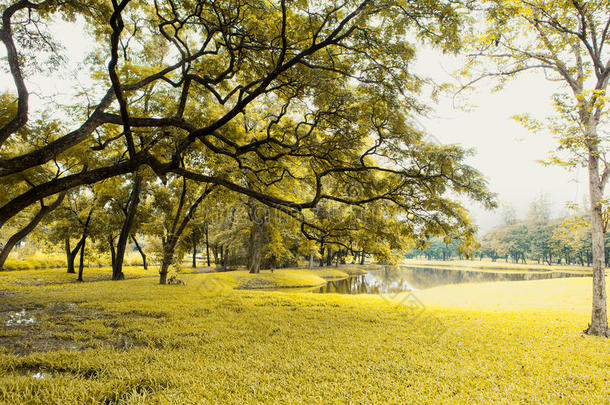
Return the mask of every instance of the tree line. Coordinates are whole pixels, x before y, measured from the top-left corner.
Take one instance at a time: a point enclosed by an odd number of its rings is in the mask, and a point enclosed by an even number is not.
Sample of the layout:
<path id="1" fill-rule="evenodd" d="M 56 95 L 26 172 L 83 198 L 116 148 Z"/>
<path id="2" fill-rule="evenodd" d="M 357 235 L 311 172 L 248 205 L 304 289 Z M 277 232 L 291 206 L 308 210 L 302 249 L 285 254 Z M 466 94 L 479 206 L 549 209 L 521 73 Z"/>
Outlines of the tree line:
<path id="1" fill-rule="evenodd" d="M 455 241 L 446 241 L 440 238 L 432 238 L 427 244 L 425 248 L 412 250 L 405 255 L 409 258 L 424 257 L 428 259 L 444 260 L 470 258 L 481 260 L 487 258 L 494 262 L 502 260 L 508 263 L 533 263 L 555 265 L 570 265 L 591 266 L 593 257 L 591 242 L 591 230 L 587 210 L 582 210 L 557 218 L 552 218 L 549 202 L 542 196 L 532 202 L 524 219 L 517 219 L 514 209 L 507 207 L 503 213 L 503 223 L 481 236 L 478 240 L 476 249 L 464 255 Z M 610 264 L 608 258 L 610 254 L 610 236 L 605 236 L 606 265 Z"/>

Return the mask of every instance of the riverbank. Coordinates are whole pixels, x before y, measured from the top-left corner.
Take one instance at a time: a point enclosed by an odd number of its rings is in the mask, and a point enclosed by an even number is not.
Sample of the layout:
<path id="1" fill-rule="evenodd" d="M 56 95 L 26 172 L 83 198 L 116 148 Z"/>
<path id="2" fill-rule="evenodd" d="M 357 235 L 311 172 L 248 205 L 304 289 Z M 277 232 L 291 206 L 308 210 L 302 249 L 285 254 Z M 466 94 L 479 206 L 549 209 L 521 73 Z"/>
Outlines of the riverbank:
<path id="1" fill-rule="evenodd" d="M 439 303 L 449 304 L 448 290 L 438 288 L 419 296 L 426 309 L 396 304 L 376 296 L 354 296 L 237 290 L 215 287 L 210 274 L 183 274 L 186 285 L 159 286 L 155 277 L 134 278 L 119 282 L 60 283 L 51 269 L 38 275 L 37 285 L 24 284 L 5 272 L 0 274 L 0 403 L 45 403 L 68 404 L 93 403 L 166 404 L 205 403 L 429 403 L 433 402 L 540 403 L 558 402 L 603 403 L 610 395 L 608 368 L 610 364 L 610 340 L 580 335 L 588 318 L 588 311 L 564 306 L 565 293 L 552 294 L 561 282 L 585 303 L 589 292 L 578 278 L 535 282 L 557 311 L 531 311 L 528 288 L 509 288 L 515 300 L 523 303 L 518 310 L 489 311 L 482 304 L 496 299 L 484 284 L 455 286 L 467 289 L 467 294 L 485 294 L 474 306 L 480 309 L 440 308 Z"/>
<path id="2" fill-rule="evenodd" d="M 262 270 L 257 274 L 251 274 L 246 270 L 239 270 L 219 272 L 213 272 L 205 273 L 203 280 L 212 285 L 216 283 L 225 287 L 240 290 L 253 290 L 260 289 L 264 290 L 273 289 L 286 289 L 291 288 L 295 289 L 314 288 L 323 286 L 329 281 L 343 280 L 353 276 L 364 275 L 370 270 L 377 270 L 378 266 L 341 265 L 336 267 L 315 267 L 311 269 L 301 269 L 295 268 L 268 270 Z M 184 272 L 177 276 L 188 282 L 190 272 Z"/>
<path id="3" fill-rule="evenodd" d="M 449 260 L 445 261 L 439 260 L 404 259 L 400 264 L 405 266 L 420 267 L 432 267 L 463 270 L 490 271 L 494 271 L 519 272 L 523 271 L 548 272 L 565 272 L 574 273 L 591 274 L 591 267 L 571 265 L 553 265 L 551 266 L 544 264 L 529 263 L 525 264 L 506 263 L 498 261 L 494 262 L 487 260 L 480 261 L 476 260 Z"/>

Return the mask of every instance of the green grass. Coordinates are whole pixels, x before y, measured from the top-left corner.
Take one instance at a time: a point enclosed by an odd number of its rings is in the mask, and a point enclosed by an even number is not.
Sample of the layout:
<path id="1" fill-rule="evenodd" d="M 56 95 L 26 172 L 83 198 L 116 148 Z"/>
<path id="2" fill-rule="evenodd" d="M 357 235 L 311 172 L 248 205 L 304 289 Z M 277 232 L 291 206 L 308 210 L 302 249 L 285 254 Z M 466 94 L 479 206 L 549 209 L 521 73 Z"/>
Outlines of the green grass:
<path id="1" fill-rule="evenodd" d="M 350 296 L 238 290 L 233 289 L 243 279 L 239 272 L 179 275 L 187 285 L 158 286 L 156 278 L 143 277 L 117 282 L 66 283 L 57 278 L 56 269 L 38 273 L 41 282 L 36 286 L 19 281 L 23 272 L 0 272 L 0 404 L 64 404 L 111 403 L 137 404 L 350 403 L 374 404 L 395 403 L 605 403 L 610 396 L 610 340 L 580 335 L 589 314 L 578 307 L 568 311 L 561 303 L 566 294 L 552 295 L 556 281 L 566 282 L 565 289 L 584 300 L 588 293 L 580 279 L 540 281 L 544 297 L 557 303 L 554 311 L 533 311 L 510 308 L 492 312 L 485 309 L 435 309 L 423 312 L 372 296 Z M 438 291 L 430 296 L 420 295 L 425 305 L 442 306 L 441 298 L 448 292 Z M 528 288 L 510 288 L 515 300 L 531 295 Z M 9 319 L 32 319 L 36 322 L 7 326 Z M 25 309 L 25 316 L 14 314 Z"/>

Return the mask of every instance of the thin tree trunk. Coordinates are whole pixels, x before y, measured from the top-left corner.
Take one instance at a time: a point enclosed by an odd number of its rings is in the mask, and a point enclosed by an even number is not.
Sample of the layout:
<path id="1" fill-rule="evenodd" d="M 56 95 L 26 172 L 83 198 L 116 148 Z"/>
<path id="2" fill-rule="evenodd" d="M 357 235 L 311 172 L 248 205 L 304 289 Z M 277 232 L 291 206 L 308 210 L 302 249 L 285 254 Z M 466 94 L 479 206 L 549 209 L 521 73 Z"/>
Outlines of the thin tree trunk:
<path id="1" fill-rule="evenodd" d="M 131 232 L 136 213 L 140 200 L 141 183 L 142 179 L 140 175 L 136 175 L 134 181 L 125 220 L 118 239 L 115 258 L 113 266 L 113 273 L 112 280 L 124 280 L 123 265 L 124 257 L 128 238 Z"/>
<path id="2" fill-rule="evenodd" d="M 86 239 L 85 238 L 81 247 L 80 254 L 80 259 L 78 276 L 77 281 L 81 281 L 79 282 L 85 281 L 83 280 L 84 262 L 84 255 L 86 243 Z"/>
<path id="3" fill-rule="evenodd" d="M 180 203 L 166 242 L 163 245 L 164 252 L 160 272 L 159 284 L 166 284 L 169 267 L 174 257 L 175 248 L 180 237 L 193 217 L 199 205 L 209 193 L 213 190 L 213 186 L 206 189 L 192 205 L 186 215 L 179 224 L 181 211 L 186 193 L 186 181 L 183 182 L 183 191 Z"/>
<path id="4" fill-rule="evenodd" d="M 206 223 L 205 232 L 205 238 L 206 250 L 207 266 L 210 267 L 211 267 L 210 258 L 210 249 L 208 235 L 208 226 Z"/>
<path id="5" fill-rule="evenodd" d="M 215 267 L 219 267 L 220 262 L 219 255 L 220 249 L 218 245 L 216 244 L 212 246 L 212 252 L 214 256 Z"/>
<path id="6" fill-rule="evenodd" d="M 193 248 L 192 263 L 192 267 L 195 268 L 197 267 L 196 258 L 196 252 L 197 252 L 196 248 L 196 244 L 197 243 L 193 242 Z"/>
<path id="7" fill-rule="evenodd" d="M 324 251 L 325 249 L 322 243 L 321 243 L 319 251 L 320 254 L 319 267 L 323 267 L 324 265 Z"/>
<path id="8" fill-rule="evenodd" d="M 116 253 L 114 245 L 113 237 L 110 234 L 108 237 L 108 243 L 110 248 L 111 256 L 111 267 L 114 269 L 115 264 L 116 260 Z"/>
<path id="9" fill-rule="evenodd" d="M 5 262 L 7 259 L 11 251 L 17 243 L 23 239 L 34 230 L 44 217 L 59 206 L 65 197 L 65 193 L 61 193 L 52 204 L 45 206 L 41 199 L 41 208 L 31 220 L 28 224 L 14 234 L 9 238 L 0 252 L 0 270 L 2 270 Z"/>
<path id="10" fill-rule="evenodd" d="M 81 238 L 77 244 L 75 248 L 70 255 L 71 259 L 70 264 L 72 272 L 74 272 L 74 261 L 79 250 L 80 250 L 80 255 L 79 272 L 77 280 L 82 281 L 82 277 L 84 262 L 84 253 L 86 240 L 88 236 L 88 229 L 93 212 L 94 206 L 92 205 L 89 211 L 88 215 L 84 224 L 83 225 L 83 232 Z M 69 246 L 69 237 L 67 242 Z"/>
<path id="11" fill-rule="evenodd" d="M 591 322 L 585 332 L 592 335 L 610 337 L 610 332 L 608 328 L 607 311 L 607 302 L 605 281 L 604 234 L 601 201 L 603 197 L 603 186 L 600 179 L 599 172 L 599 157 L 590 153 L 589 162 L 589 187 L 591 206 L 592 253 L 593 268 L 592 269 L 593 277 Z"/>
<path id="12" fill-rule="evenodd" d="M 144 271 L 148 269 L 147 262 L 147 257 L 142 248 L 135 237 L 136 236 L 132 234 L 131 237 L 136 247 L 136 248 L 140 254 L 142 259 Z"/>

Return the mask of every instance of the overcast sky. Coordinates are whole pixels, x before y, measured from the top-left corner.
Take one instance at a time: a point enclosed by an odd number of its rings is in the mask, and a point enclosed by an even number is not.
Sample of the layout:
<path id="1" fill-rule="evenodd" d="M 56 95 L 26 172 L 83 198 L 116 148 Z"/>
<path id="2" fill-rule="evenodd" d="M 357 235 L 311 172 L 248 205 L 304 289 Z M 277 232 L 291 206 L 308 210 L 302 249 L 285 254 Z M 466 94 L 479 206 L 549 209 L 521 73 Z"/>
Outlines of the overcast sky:
<path id="1" fill-rule="evenodd" d="M 546 167 L 535 161 L 545 158 L 556 145 L 550 136 L 530 133 L 509 117 L 515 114 L 527 112 L 541 119 L 551 113 L 550 98 L 555 85 L 545 81 L 542 75 L 526 74 L 507 85 L 500 93 L 491 93 L 492 81 L 479 83 L 469 102 L 478 106 L 473 112 L 466 112 L 454 108 L 451 97 L 444 97 L 436 107 L 436 113 L 429 118 L 419 120 L 425 129 L 443 143 L 457 143 L 476 150 L 476 155 L 470 160 L 471 164 L 487 176 L 490 189 L 498 194 L 501 206 L 507 205 L 512 206 L 520 217 L 524 216 L 531 201 L 541 194 L 545 194 L 552 205 L 553 216 L 563 214 L 567 202 L 581 202 L 587 190 L 585 179 L 586 171 L 582 169 L 570 172 L 558 167 Z M 73 95 L 74 87 L 86 83 L 89 73 L 85 71 L 77 72 L 78 63 L 87 52 L 89 42 L 77 26 L 63 22 L 52 28 L 69 51 L 73 63 L 74 75 L 64 74 L 50 78 L 38 78 L 30 83 L 30 90 L 38 94 L 46 94 L 50 91 Z M 417 63 L 413 67 L 415 71 L 441 82 L 451 80 L 450 73 L 457 68 L 456 59 L 430 50 L 419 50 Z M 469 207 L 482 233 L 501 222 L 501 208 L 493 212 L 487 212 L 478 205 L 469 203 Z M 13 90 L 8 75 L 0 73 L 1 88 Z M 35 106 L 40 106 L 43 102 L 35 93 L 30 102 Z"/>
<path id="2" fill-rule="evenodd" d="M 541 74 L 527 73 L 511 82 L 500 93 L 492 93 L 493 81 L 478 82 L 476 90 L 469 96 L 469 102 L 477 106 L 473 111 L 467 112 L 454 108 L 452 96 L 443 97 L 436 107 L 436 112 L 429 118 L 420 120 L 423 127 L 443 143 L 458 143 L 465 147 L 476 149 L 476 155 L 469 161 L 487 177 L 491 191 L 497 193 L 501 207 L 493 212 L 487 212 L 477 204 L 468 204 L 477 223 L 483 233 L 502 221 L 502 205 L 512 206 L 520 218 L 525 215 L 531 201 L 542 194 L 552 203 L 552 215 L 558 216 L 566 212 L 566 202 L 581 202 L 587 191 L 586 170 L 581 168 L 571 172 L 559 167 L 541 165 L 537 160 L 545 159 L 556 146 L 555 140 L 548 134 L 534 134 L 528 131 L 510 117 L 516 114 L 529 113 L 538 118 L 543 118 L 552 114 L 551 97 L 558 84 L 546 81 Z M 418 52 L 418 60 L 414 69 L 433 78 L 439 82 L 452 80 L 450 74 L 456 67 L 456 58 L 426 50 Z"/>

